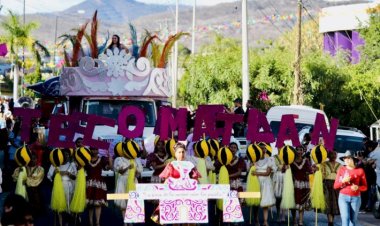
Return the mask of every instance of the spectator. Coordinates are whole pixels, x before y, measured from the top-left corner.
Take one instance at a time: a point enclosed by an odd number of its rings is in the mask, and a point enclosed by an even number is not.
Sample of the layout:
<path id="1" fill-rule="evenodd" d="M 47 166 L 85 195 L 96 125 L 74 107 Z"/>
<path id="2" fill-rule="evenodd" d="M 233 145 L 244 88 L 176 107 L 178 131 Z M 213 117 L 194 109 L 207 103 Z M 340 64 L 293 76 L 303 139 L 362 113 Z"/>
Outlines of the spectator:
<path id="1" fill-rule="evenodd" d="M 32 217 L 31 211 L 32 209 L 29 204 L 22 196 L 14 194 L 9 194 L 11 195 L 8 195 L 4 202 L 4 207 L 1 220 L 1 225 L 4 226 L 12 226 L 10 225 L 19 226 L 33 226 L 34 224 L 33 215 Z"/>
<path id="2" fill-rule="evenodd" d="M 5 112 L 5 106 L 2 99 L 1 101 L 0 99 L 0 117 L 3 117 Z"/>
<path id="3" fill-rule="evenodd" d="M 342 226 L 357 225 L 357 217 L 361 203 L 360 193 L 367 190 L 367 184 L 365 176 L 363 169 L 357 168 L 356 167 L 357 160 L 351 152 L 352 151 L 347 150 L 344 155 L 344 156 L 340 158 L 345 164 L 345 166 L 341 167 L 338 171 L 334 185 L 334 189 L 340 190 L 338 201 L 338 203 L 342 221 Z"/>
<path id="4" fill-rule="evenodd" d="M 374 143 L 373 144 L 374 151 L 370 152 L 369 157 L 370 157 L 372 161 L 370 162 L 375 163 L 376 167 L 375 170 L 377 178 L 376 181 L 377 185 L 380 186 L 380 146 L 378 144 Z"/>
<path id="5" fill-rule="evenodd" d="M 244 114 L 244 123 L 247 124 L 248 122 L 248 117 L 249 109 L 255 107 L 253 106 L 253 102 L 252 100 L 248 100 L 246 104 L 246 112 Z"/>
<path id="6" fill-rule="evenodd" d="M 8 104 L 8 107 L 9 111 L 13 113 L 14 109 L 14 102 L 13 98 L 11 98 Z"/>
<path id="7" fill-rule="evenodd" d="M 237 137 L 244 136 L 244 122 L 240 122 L 242 123 L 235 123 L 233 124 L 234 136 Z M 245 113 L 242 107 L 242 100 L 240 98 L 236 98 L 234 101 L 234 114 L 240 114 L 244 115 Z"/>

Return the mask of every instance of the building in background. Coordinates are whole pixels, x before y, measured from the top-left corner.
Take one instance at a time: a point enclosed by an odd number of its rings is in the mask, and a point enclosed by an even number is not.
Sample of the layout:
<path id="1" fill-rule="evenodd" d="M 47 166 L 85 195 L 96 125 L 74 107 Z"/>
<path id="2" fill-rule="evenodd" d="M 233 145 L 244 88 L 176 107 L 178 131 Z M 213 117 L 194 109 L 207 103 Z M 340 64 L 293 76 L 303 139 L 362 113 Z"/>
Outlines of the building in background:
<path id="1" fill-rule="evenodd" d="M 372 3 L 355 4 L 327 7 L 322 9 L 319 16 L 319 32 L 324 35 L 324 50 L 334 56 L 340 50 L 346 51 L 349 59 L 354 64 L 360 62 L 360 56 L 359 47 L 364 44 L 364 40 L 360 36 L 358 30 L 363 27 L 368 26 L 369 18 L 368 9 L 380 4 L 379 0 Z"/>

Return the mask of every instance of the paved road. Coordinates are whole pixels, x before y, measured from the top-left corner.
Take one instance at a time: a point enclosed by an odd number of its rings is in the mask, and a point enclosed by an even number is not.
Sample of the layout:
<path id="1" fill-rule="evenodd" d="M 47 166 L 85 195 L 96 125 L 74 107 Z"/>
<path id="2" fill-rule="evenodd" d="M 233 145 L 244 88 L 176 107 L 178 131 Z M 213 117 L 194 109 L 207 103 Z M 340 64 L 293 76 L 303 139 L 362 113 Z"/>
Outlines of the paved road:
<path id="1" fill-rule="evenodd" d="M 101 220 L 101 226 L 123 226 L 122 217 L 120 211 L 113 204 L 113 202 L 109 202 L 109 207 L 103 209 Z M 359 224 L 362 226 L 380 226 L 380 219 L 375 219 L 371 213 L 367 213 L 365 214 L 359 214 Z M 37 226 L 47 226 L 54 225 L 54 214 L 49 210 L 46 215 L 40 218 L 37 218 L 35 224 Z M 305 214 L 304 226 L 315 226 L 315 212 L 311 211 L 307 211 Z M 48 206 L 51 194 L 51 184 L 45 183 L 43 188 L 44 200 L 46 201 L 46 205 Z M 269 214 L 269 225 L 273 226 L 288 225 L 287 223 L 279 223 L 275 222 L 276 216 L 275 208 L 272 209 Z M 327 220 L 326 215 L 318 213 L 318 226 L 327 226 Z M 243 211 L 245 222 L 238 225 L 249 225 L 249 208 L 243 206 Z M 82 214 L 82 222 L 81 226 L 87 226 L 88 218 L 88 213 L 86 212 Z M 3 202 L 7 193 L 2 193 L 4 194 L 0 194 L 0 210 L 1 212 Z M 150 216 L 149 212 L 155 208 L 155 205 L 147 205 L 146 216 Z M 215 215 L 215 211 L 210 211 L 209 215 L 210 221 L 216 219 Z M 335 220 L 334 225 L 339 226 L 341 225 L 340 218 L 338 215 Z M 219 224 L 213 223 L 208 224 L 211 225 L 217 225 Z M 142 225 L 150 225 L 148 224 L 139 224 Z"/>

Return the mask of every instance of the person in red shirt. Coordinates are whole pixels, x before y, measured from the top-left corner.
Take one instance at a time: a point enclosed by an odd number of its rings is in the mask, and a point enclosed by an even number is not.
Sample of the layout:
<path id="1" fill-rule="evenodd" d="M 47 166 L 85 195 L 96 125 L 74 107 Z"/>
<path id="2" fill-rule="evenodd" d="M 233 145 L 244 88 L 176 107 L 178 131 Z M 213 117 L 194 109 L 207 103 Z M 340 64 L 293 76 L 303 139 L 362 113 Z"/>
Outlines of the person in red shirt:
<path id="1" fill-rule="evenodd" d="M 351 151 L 347 150 L 344 155 L 344 156 L 340 158 L 345 164 L 345 166 L 341 167 L 338 172 L 334 184 L 334 189 L 340 189 L 338 203 L 342 221 L 342 226 L 357 226 L 357 217 L 361 203 L 361 198 L 360 193 L 367 190 L 367 184 L 365 176 L 364 170 L 360 168 L 356 168 L 356 159 Z"/>

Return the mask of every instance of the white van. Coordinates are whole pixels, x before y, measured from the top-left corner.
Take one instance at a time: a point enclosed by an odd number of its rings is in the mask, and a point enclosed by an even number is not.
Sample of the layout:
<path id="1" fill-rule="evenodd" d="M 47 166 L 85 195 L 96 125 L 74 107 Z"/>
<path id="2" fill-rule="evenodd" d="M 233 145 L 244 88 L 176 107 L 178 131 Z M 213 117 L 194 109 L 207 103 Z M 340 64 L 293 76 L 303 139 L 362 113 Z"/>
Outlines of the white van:
<path id="1" fill-rule="evenodd" d="M 329 121 L 324 111 L 317 109 L 315 109 L 309 106 L 297 105 L 292 105 L 288 106 L 275 106 L 269 109 L 266 115 L 268 122 L 270 125 L 273 133 L 276 138 L 279 131 L 279 129 L 282 116 L 290 114 L 294 116 L 296 126 L 299 133 L 304 127 L 310 126 L 314 126 L 315 121 L 317 113 L 324 115 L 327 126 L 329 129 Z"/>

